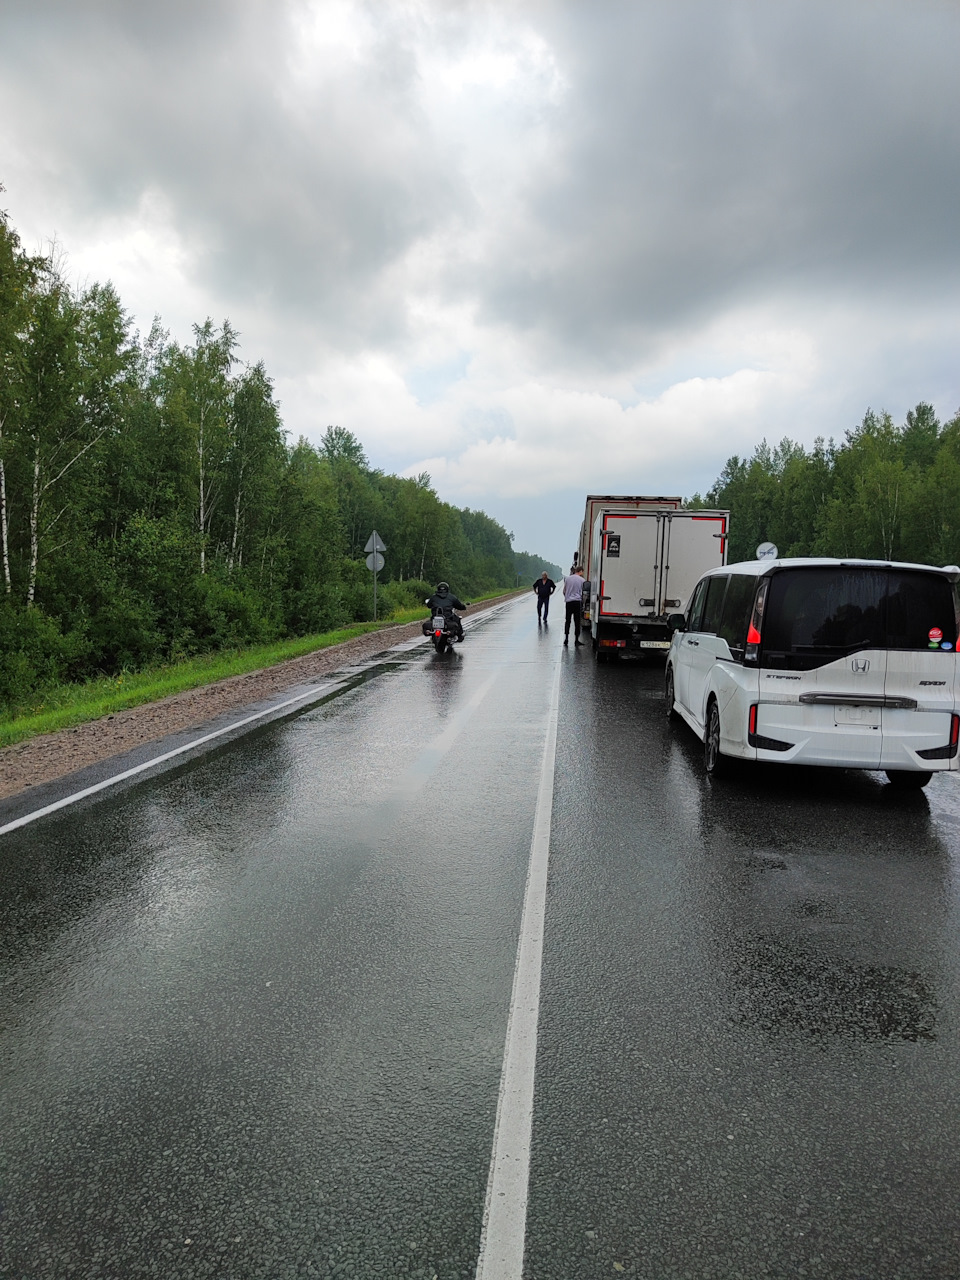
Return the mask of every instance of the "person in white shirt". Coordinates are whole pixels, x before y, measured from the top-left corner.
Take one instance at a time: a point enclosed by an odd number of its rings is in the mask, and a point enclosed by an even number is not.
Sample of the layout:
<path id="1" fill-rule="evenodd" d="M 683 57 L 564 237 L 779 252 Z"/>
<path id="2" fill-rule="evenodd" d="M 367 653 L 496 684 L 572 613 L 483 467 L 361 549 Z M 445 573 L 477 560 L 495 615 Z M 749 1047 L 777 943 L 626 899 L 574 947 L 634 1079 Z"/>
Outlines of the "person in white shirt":
<path id="1" fill-rule="evenodd" d="M 570 574 L 563 579 L 563 589 L 565 604 L 565 632 L 563 644 L 568 646 L 571 621 L 573 621 L 575 636 L 574 645 L 581 645 L 580 635 L 581 625 L 581 613 L 584 581 L 582 567 L 578 566 L 570 570 Z"/>

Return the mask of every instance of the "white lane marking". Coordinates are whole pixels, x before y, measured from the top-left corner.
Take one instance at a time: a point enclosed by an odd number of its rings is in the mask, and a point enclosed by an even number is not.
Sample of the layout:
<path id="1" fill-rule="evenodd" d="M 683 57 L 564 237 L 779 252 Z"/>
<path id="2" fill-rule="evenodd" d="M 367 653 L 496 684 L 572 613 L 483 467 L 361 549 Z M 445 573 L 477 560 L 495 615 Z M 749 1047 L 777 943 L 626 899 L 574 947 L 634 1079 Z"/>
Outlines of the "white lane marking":
<path id="1" fill-rule="evenodd" d="M 407 795 L 412 785 L 422 785 L 453 745 L 503 670 L 502 664 L 497 666 L 471 697 L 455 714 L 445 729 L 430 742 L 402 776 L 396 788 L 401 795 Z"/>
<path id="2" fill-rule="evenodd" d="M 507 1032 L 476 1280 L 520 1280 L 523 1262 L 527 1206 L 544 921 L 556 751 L 561 666 L 558 662 L 550 705 Z"/>

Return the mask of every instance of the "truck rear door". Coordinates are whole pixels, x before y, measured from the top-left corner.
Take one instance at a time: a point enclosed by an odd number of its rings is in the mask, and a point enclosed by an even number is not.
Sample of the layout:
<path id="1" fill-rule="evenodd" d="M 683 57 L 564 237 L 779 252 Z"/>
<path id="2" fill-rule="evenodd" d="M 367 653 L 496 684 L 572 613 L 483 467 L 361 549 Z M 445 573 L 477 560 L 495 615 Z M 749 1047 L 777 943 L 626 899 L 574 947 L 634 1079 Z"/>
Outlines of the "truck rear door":
<path id="1" fill-rule="evenodd" d="M 647 613 L 655 613 L 659 578 L 662 519 L 660 512 L 653 511 L 632 513 L 608 513 L 603 520 L 600 581 L 596 585 L 597 618 L 619 621 Z"/>
<path id="2" fill-rule="evenodd" d="M 663 564 L 655 610 L 659 614 L 669 615 L 685 608 L 697 583 L 704 573 L 725 563 L 726 551 L 727 515 L 713 513 L 669 512 L 664 515 L 665 528 Z"/>

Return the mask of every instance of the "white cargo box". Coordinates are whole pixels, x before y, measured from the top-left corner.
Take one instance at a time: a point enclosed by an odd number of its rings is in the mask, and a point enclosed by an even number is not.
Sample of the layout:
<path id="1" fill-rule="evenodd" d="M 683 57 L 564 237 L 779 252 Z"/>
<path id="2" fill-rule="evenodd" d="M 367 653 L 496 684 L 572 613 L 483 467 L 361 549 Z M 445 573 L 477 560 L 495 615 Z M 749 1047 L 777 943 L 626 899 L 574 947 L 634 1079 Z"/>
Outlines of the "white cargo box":
<path id="1" fill-rule="evenodd" d="M 729 514 L 725 511 L 656 510 L 626 512 L 602 511 L 595 522 L 591 571 L 591 615 L 596 621 L 626 622 L 638 619 L 667 618 L 670 614 L 684 611 L 695 586 L 705 571 L 725 564 Z M 648 648 L 654 641 L 640 642 Z"/>

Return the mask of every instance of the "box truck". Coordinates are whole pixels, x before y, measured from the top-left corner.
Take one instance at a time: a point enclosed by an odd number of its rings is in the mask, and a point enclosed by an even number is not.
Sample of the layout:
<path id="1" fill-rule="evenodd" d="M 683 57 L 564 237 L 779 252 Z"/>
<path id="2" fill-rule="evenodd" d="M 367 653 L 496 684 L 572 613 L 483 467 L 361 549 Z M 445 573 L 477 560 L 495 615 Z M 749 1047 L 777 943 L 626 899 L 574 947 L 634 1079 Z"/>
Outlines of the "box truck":
<path id="1" fill-rule="evenodd" d="M 725 566 L 729 533 L 729 510 L 688 510 L 679 505 L 653 505 L 650 499 L 636 499 L 634 509 L 596 507 L 589 543 L 590 553 L 585 627 L 590 631 L 597 659 L 668 651 L 672 639 L 670 616 L 685 613 L 693 589 L 707 569 Z"/>

